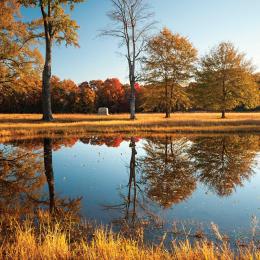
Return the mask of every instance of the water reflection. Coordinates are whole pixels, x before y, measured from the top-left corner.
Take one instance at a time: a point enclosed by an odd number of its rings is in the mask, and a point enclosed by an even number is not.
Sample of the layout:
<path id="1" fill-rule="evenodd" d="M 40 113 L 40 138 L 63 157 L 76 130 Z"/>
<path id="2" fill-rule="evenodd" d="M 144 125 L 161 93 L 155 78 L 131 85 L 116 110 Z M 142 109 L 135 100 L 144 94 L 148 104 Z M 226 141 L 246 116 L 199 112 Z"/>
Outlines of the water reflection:
<path id="1" fill-rule="evenodd" d="M 126 215 L 125 217 L 127 221 L 130 217 L 133 225 L 135 223 L 136 213 L 137 192 L 136 173 L 136 153 L 137 155 L 135 140 L 132 136 L 129 147 L 131 148 L 130 170 L 128 186 L 128 192 L 126 210 Z M 131 205 L 132 207 L 132 212 L 131 209 Z M 133 189 L 133 193 L 132 195 L 132 191 Z"/>
<path id="2" fill-rule="evenodd" d="M 60 213 L 62 212 L 74 217 L 79 214 L 81 198 L 72 199 L 70 198 L 62 198 L 58 196 L 55 197 L 55 185 L 52 158 L 53 142 L 51 138 L 45 138 L 42 140 L 36 140 L 35 145 L 30 141 L 27 143 L 23 141 L 21 142 L 15 142 L 10 146 L 4 146 L 0 152 L 0 204 L 1 212 L 10 213 L 19 215 L 32 214 L 40 209 L 48 208 L 51 214 Z M 46 196 L 44 186 L 47 182 L 48 194 L 47 199 Z"/>
<path id="3" fill-rule="evenodd" d="M 196 188 L 196 180 L 194 174 L 193 176 L 194 168 L 192 162 L 189 158 L 189 151 L 190 145 L 187 139 L 183 138 L 175 140 L 171 137 L 167 136 L 164 138 L 147 140 L 144 146 L 144 150 L 146 155 L 139 159 L 139 164 L 142 169 L 142 173 L 143 181 L 145 184 L 147 196 L 158 203 L 165 208 L 169 208 L 174 204 L 176 204 L 189 197 Z"/>
<path id="4" fill-rule="evenodd" d="M 243 183 L 251 177 L 254 172 L 255 162 L 255 155 L 259 148 L 259 136 L 243 136 L 234 135 L 230 136 L 204 137 L 195 138 L 189 152 L 193 162 L 197 175 L 198 181 L 202 182 L 218 195 L 221 196 L 230 196 L 237 186 L 243 186 Z"/>
<path id="5" fill-rule="evenodd" d="M 53 214 L 55 209 L 55 196 L 54 181 L 54 177 L 52 161 L 52 140 L 49 138 L 45 138 L 44 141 L 44 170 L 46 177 L 48 185 L 49 195 L 49 209 L 51 214 Z"/>
<path id="6" fill-rule="evenodd" d="M 33 211 L 34 207 L 38 205 L 40 200 L 40 190 L 44 184 L 45 181 L 44 176 L 42 173 L 43 167 L 40 154 L 37 150 L 25 150 L 19 147 L 4 147 L 0 152 L 0 204 L 1 212 L 4 213 L 18 214 L 29 213 Z"/>
<path id="7" fill-rule="evenodd" d="M 81 200 L 82 200 L 82 197 L 76 198 L 63 197 L 55 196 L 55 184 L 53 166 L 53 157 L 52 153 L 53 147 L 53 142 L 51 138 L 44 138 L 43 142 L 44 146 L 44 153 L 43 151 L 44 159 L 44 171 L 46 178 L 48 188 L 49 196 L 49 209 L 50 213 L 56 217 L 57 215 L 73 217 L 73 218 L 77 218 L 79 213 Z"/>
<path id="8" fill-rule="evenodd" d="M 232 196 L 238 187 L 242 187 L 248 180 L 253 179 L 257 168 L 257 154 L 259 150 L 259 135 L 224 135 L 220 136 L 178 137 L 169 136 L 146 138 L 141 140 L 135 137 L 128 138 L 118 137 L 106 137 L 88 136 L 83 138 L 55 139 L 48 138 L 32 140 L 15 141 L 0 146 L 0 206 L 1 212 L 22 215 L 35 212 L 39 208 L 48 210 L 53 215 L 78 217 L 81 205 L 85 204 L 86 212 L 91 212 L 91 198 L 100 197 L 99 201 L 95 201 L 96 205 L 94 217 L 98 215 L 101 220 L 105 218 L 105 224 L 111 222 L 137 229 L 142 224 L 150 222 L 155 223 L 159 218 L 159 214 L 163 211 L 175 210 L 176 206 L 193 199 L 197 190 L 201 190 L 201 184 L 213 193 L 218 198 Z M 125 176 L 125 168 L 129 175 L 124 179 L 119 181 L 122 188 L 117 193 L 117 198 L 112 201 L 109 193 L 93 191 L 86 181 L 84 189 L 79 189 L 78 194 L 85 197 L 75 197 L 75 190 L 79 187 L 75 184 L 73 190 L 65 187 L 57 177 L 61 172 L 61 168 L 57 167 L 65 162 L 67 158 L 63 156 L 55 159 L 54 154 L 65 151 L 69 154 L 78 146 L 76 157 L 87 152 L 91 153 L 98 147 L 99 151 L 108 151 L 104 156 L 109 157 L 112 150 L 119 150 L 121 155 L 126 154 L 126 164 L 122 170 L 118 162 L 110 165 L 115 171 L 120 168 L 120 175 L 111 176 L 116 183 L 120 176 Z M 73 167 L 64 170 L 71 177 L 70 182 L 82 183 L 85 173 L 74 156 L 73 158 Z M 88 169 L 91 174 L 90 178 L 97 179 L 95 186 L 101 186 L 104 190 L 110 183 L 103 185 L 102 178 L 98 178 L 97 175 L 107 176 L 107 165 L 100 159 L 97 164 L 102 164 L 102 170 Z M 118 214 L 104 213 L 103 208 L 112 210 Z M 200 218 L 201 215 L 191 214 L 195 218 Z M 209 211 L 203 211 L 204 216 L 208 216 Z M 84 164 L 90 163 L 88 159 L 84 159 Z M 80 173 L 74 176 L 74 171 Z M 252 204 L 252 200 L 247 203 Z M 87 146 L 89 150 L 85 150 Z"/>
<path id="9" fill-rule="evenodd" d="M 127 226 L 127 228 L 132 229 L 137 228 L 137 224 L 139 224 L 140 220 L 137 214 L 139 203 L 138 195 L 138 191 L 141 192 L 139 184 L 137 180 L 136 171 L 137 166 L 136 163 L 136 158 L 137 152 L 136 147 L 136 143 L 139 139 L 131 136 L 129 146 L 131 152 L 130 157 L 129 167 L 129 175 L 128 182 L 126 186 L 126 193 L 124 193 L 124 188 L 119 191 L 119 195 L 121 198 L 122 203 L 115 205 L 103 205 L 105 209 L 110 210 L 120 210 L 121 214 L 121 219 L 114 219 L 112 222 L 121 228 Z"/>

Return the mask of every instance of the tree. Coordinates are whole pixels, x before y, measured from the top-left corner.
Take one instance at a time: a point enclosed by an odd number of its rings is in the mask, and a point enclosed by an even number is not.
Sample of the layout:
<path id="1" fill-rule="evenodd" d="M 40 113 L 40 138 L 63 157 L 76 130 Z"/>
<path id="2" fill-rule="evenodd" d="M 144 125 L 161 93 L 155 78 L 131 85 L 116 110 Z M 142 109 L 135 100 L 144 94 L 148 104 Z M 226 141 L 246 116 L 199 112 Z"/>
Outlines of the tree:
<path id="1" fill-rule="evenodd" d="M 225 136 L 207 137 L 199 137 L 194 139 L 189 153 L 192 160 L 193 160 L 198 180 L 207 186 L 219 196 L 230 196 L 237 186 L 243 186 L 243 183 L 251 177 L 254 173 L 253 168 L 256 162 L 255 156 L 259 148 L 259 137 L 252 135 L 244 136 L 232 135 Z"/>
<path id="2" fill-rule="evenodd" d="M 183 138 L 174 140 L 172 137 L 167 136 L 164 138 L 150 139 L 145 143 L 144 148 L 146 155 L 139 159 L 138 164 L 140 165 L 143 175 L 142 179 L 145 185 L 147 195 L 151 200 L 155 201 L 164 208 L 168 208 L 175 204 L 179 203 L 191 196 L 196 187 L 196 179 L 193 173 L 194 169 L 192 163 L 189 159 L 189 147 L 187 139 Z"/>
<path id="3" fill-rule="evenodd" d="M 246 60 L 245 55 L 237 50 L 232 43 L 226 42 L 222 42 L 201 59 L 196 75 L 197 82 L 198 86 L 193 89 L 193 96 L 197 103 L 203 108 L 216 110 L 222 112 L 222 118 L 225 118 L 225 114 L 227 110 L 231 110 L 240 105 L 243 105 L 248 108 L 252 108 L 259 104 L 259 91 L 253 77 L 253 67 L 250 61 Z"/>
<path id="4" fill-rule="evenodd" d="M 106 79 L 103 83 L 102 87 L 100 87 L 97 91 L 97 103 L 99 107 L 103 106 L 108 107 L 110 111 L 114 113 L 120 111 L 121 104 L 123 103 L 125 96 L 125 91 L 122 84 L 121 83 L 117 78 L 114 78 L 110 79 Z"/>
<path id="5" fill-rule="evenodd" d="M 79 95 L 80 95 L 78 100 L 77 109 L 78 112 L 85 113 L 95 112 L 96 108 L 96 92 L 88 82 L 84 82 L 79 85 Z"/>
<path id="6" fill-rule="evenodd" d="M 54 42 L 60 44 L 64 41 L 68 45 L 73 45 L 78 46 L 78 42 L 76 30 L 79 28 L 75 21 L 71 19 L 69 15 L 65 13 L 66 6 L 69 6 L 71 11 L 73 8 L 75 3 L 79 3 L 85 0 L 55 0 L 57 1 L 49 0 L 19 0 L 19 2 L 26 7 L 39 7 L 41 11 L 42 18 L 33 21 L 31 24 L 32 27 L 35 31 L 34 37 L 44 37 L 45 41 L 45 62 L 43 71 L 42 76 L 42 100 L 43 116 L 43 120 L 48 121 L 52 121 L 53 119 L 51 105 L 51 88 L 50 83 L 51 75 L 52 47 Z M 41 30 L 38 34 L 36 29 L 41 29 L 43 25 L 44 33 Z"/>
<path id="7" fill-rule="evenodd" d="M 41 155 L 38 151 L 31 149 L 26 149 L 12 144 L 12 149 L 9 149 L 4 146 L 1 146 L 0 151 L 0 171 L 1 175 L 0 182 L 0 205 L 2 214 L 5 212 L 9 214 L 18 214 L 19 217 L 34 210 L 36 206 L 36 201 L 40 200 L 41 196 L 41 192 L 45 182 L 44 175 L 42 174 L 43 168 L 41 157 Z"/>
<path id="8" fill-rule="evenodd" d="M 258 93 L 260 93 L 260 73 L 259 72 L 254 74 L 254 78 L 258 87 Z M 259 99 L 258 102 L 256 110 L 260 110 L 260 94 L 258 94 Z"/>
<path id="9" fill-rule="evenodd" d="M 141 112 L 142 110 L 142 99 L 144 90 L 143 86 L 142 86 L 137 83 L 135 85 L 135 111 L 137 112 Z M 123 86 L 125 93 L 124 101 L 120 104 L 120 112 L 128 112 L 129 110 L 129 101 L 131 97 L 131 88 L 129 84 L 124 84 Z"/>
<path id="10" fill-rule="evenodd" d="M 0 205 L 3 210 L 9 214 L 18 214 L 18 217 L 33 215 L 39 209 L 43 210 L 47 206 L 49 209 L 50 213 L 58 213 L 54 216 L 56 217 L 62 216 L 63 220 L 65 220 L 67 216 L 69 220 L 76 219 L 79 213 L 81 198 L 71 198 L 61 197 L 55 193 L 55 181 L 53 168 L 52 151 L 56 149 L 57 150 L 64 146 L 71 145 L 71 141 L 75 143 L 75 139 L 66 140 L 66 142 L 59 140 L 54 141 L 49 138 L 44 138 L 44 140 L 16 140 L 11 143 L 13 149 L 9 149 L 4 146 L 0 148 L 0 170 L 1 174 L 0 185 L 0 189 L 1 193 L 0 198 Z M 46 183 L 48 190 L 48 196 L 46 193 Z"/>
<path id="11" fill-rule="evenodd" d="M 157 84 L 148 84 L 144 86 L 141 97 L 141 103 L 140 105 L 142 109 L 146 112 L 166 112 L 166 111 L 165 88 Z M 186 110 L 191 107 L 191 101 L 187 92 L 187 87 L 184 87 L 180 85 L 176 85 L 176 87 L 174 93 L 170 99 L 170 111 L 173 111 Z"/>
<path id="12" fill-rule="evenodd" d="M 163 101 L 164 109 L 165 107 L 166 118 L 170 118 L 171 109 L 173 106 L 177 106 L 178 102 L 185 100 L 184 102 L 187 103 L 187 96 L 183 87 L 181 85 L 191 78 L 194 65 L 197 55 L 197 50 L 192 45 L 187 38 L 183 37 L 178 34 L 173 34 L 168 28 L 164 28 L 161 32 L 150 40 L 147 47 L 146 56 L 144 59 L 144 67 L 145 71 L 144 76 L 145 80 L 150 84 L 151 96 L 150 101 L 155 99 L 158 103 Z"/>
<path id="13" fill-rule="evenodd" d="M 41 101 L 40 103 L 41 95 L 41 82 L 39 73 L 33 69 L 31 70 L 23 70 L 20 74 L 7 83 L 0 84 L 2 88 L 3 86 L 3 91 L 0 91 L 0 101 L 1 105 L 0 108 L 0 112 L 9 113 L 40 113 L 41 111 L 40 107 Z M 25 74 L 26 71 L 29 73 Z"/>
<path id="14" fill-rule="evenodd" d="M 77 109 L 77 105 L 80 91 L 76 83 L 71 80 L 65 80 L 61 81 L 58 77 L 54 76 L 52 76 L 51 80 L 53 111 L 56 113 L 71 113 L 76 111 Z"/>
<path id="15" fill-rule="evenodd" d="M 20 16 L 19 5 L 15 1 L 9 0 L 4 0 L 0 2 L 0 83 L 2 84 L 12 82 L 24 68 L 24 65 L 33 62 L 32 56 L 32 52 L 30 44 L 27 25 L 21 21 L 19 21 L 16 18 Z"/>
<path id="16" fill-rule="evenodd" d="M 150 22 L 150 19 L 152 16 L 146 3 L 146 0 L 110 0 L 114 8 L 109 12 L 108 17 L 115 23 L 112 29 L 104 30 L 102 34 L 105 35 L 119 38 L 121 40 L 121 44 L 126 47 L 126 52 L 125 56 L 127 60 L 128 64 L 129 76 L 129 81 L 131 89 L 130 102 L 130 119 L 136 119 L 135 110 L 135 90 L 136 76 L 137 64 L 140 59 L 141 54 L 144 50 L 146 43 L 147 34 L 152 28 L 155 22 Z"/>
<path id="17" fill-rule="evenodd" d="M 1 112 L 21 112 L 16 110 L 25 107 L 20 104 L 25 100 L 28 100 L 33 92 L 37 87 L 39 80 L 39 73 L 42 66 L 42 58 L 40 52 L 36 47 L 36 43 L 32 38 L 27 24 L 21 21 L 20 16 L 20 11 L 18 3 L 13 0 L 4 0 L 0 2 L 0 94 Z"/>

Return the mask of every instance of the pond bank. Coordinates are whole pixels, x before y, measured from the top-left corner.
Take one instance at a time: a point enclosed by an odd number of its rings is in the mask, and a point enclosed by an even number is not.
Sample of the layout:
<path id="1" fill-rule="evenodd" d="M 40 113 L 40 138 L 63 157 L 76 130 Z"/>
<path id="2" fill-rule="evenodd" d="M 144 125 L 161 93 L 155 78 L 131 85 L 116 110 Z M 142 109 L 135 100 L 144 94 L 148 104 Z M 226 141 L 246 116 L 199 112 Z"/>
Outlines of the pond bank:
<path id="1" fill-rule="evenodd" d="M 163 114 L 138 114 L 136 120 L 130 122 L 128 114 L 122 114 L 106 116 L 75 114 L 60 114 L 54 115 L 55 121 L 48 123 L 41 121 L 41 115 L 35 114 L 0 114 L 0 136 L 4 137 L 11 136 L 22 136 L 35 135 L 33 136 L 48 135 L 52 136 L 55 135 L 77 135 L 89 133 L 112 134 L 120 133 L 131 134 L 150 134 L 199 133 L 242 133 L 247 132 L 256 133 L 260 133 L 260 113 L 228 113 L 226 119 L 220 119 L 219 113 L 174 113 L 170 119 L 165 119 Z"/>

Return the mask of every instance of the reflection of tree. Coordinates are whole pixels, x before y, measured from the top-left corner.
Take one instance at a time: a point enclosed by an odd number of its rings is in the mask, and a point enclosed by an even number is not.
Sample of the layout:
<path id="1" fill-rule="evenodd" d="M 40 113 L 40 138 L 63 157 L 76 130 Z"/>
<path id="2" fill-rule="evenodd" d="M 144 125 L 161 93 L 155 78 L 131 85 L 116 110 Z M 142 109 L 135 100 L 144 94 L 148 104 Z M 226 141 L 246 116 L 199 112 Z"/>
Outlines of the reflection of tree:
<path id="1" fill-rule="evenodd" d="M 59 196 L 55 196 L 54 181 L 54 176 L 52 164 L 52 153 L 53 147 L 52 140 L 46 137 L 43 142 L 44 142 L 43 156 L 39 147 L 39 140 L 37 140 L 34 148 L 32 140 L 28 145 L 23 142 L 14 143 L 19 146 L 5 146 L 0 152 L 0 205 L 1 211 L 10 212 L 18 214 L 25 214 L 34 213 L 35 210 L 47 206 L 49 207 L 51 213 L 66 213 L 72 216 L 76 216 L 78 213 L 81 199 L 60 198 Z M 48 191 L 49 195 L 47 200 L 46 198 L 43 187 L 47 179 Z"/>
<path id="2" fill-rule="evenodd" d="M 142 168 L 143 174 L 143 180 L 145 184 L 148 197 L 153 200 L 158 202 L 162 206 L 166 208 L 183 200 L 191 195 L 196 186 L 196 181 L 193 175 L 193 168 L 187 153 L 189 146 L 186 139 L 174 140 L 170 137 L 167 136 L 163 139 L 158 139 L 148 140 L 144 147 L 146 154 L 139 162 Z"/>
<path id="3" fill-rule="evenodd" d="M 138 186 L 136 178 L 136 153 L 137 155 L 136 147 L 135 138 L 131 138 L 131 140 L 129 146 L 131 149 L 130 169 L 129 178 L 127 186 L 127 195 L 120 194 L 124 202 L 118 205 L 105 205 L 105 208 L 111 210 L 111 209 L 120 210 L 122 211 L 124 216 L 123 219 L 116 220 L 115 222 L 120 224 L 125 223 L 129 225 L 134 226 L 135 225 L 137 212 L 136 213 L 137 207 L 137 190 Z"/>
<path id="4" fill-rule="evenodd" d="M 9 212 L 16 212 L 25 213 L 32 212 L 34 208 L 41 196 L 40 191 L 45 181 L 44 175 L 42 173 L 43 167 L 40 153 L 35 151 L 30 150 L 26 150 L 19 147 L 10 147 L 3 148 L 0 152 L 0 206 L 2 211 Z"/>
<path id="5" fill-rule="evenodd" d="M 126 204 L 126 219 L 130 219 L 128 218 L 131 217 L 131 221 L 133 225 L 134 224 L 136 216 L 136 211 L 137 195 L 137 191 L 136 172 L 136 154 L 137 154 L 135 141 L 134 138 L 131 138 L 131 141 L 129 146 L 131 149 L 130 169 L 129 179 L 128 186 L 128 194 Z M 132 207 L 132 213 L 131 210 L 131 205 Z M 133 195 L 132 193 L 133 191 Z"/>
<path id="6" fill-rule="evenodd" d="M 147 139 L 144 146 L 145 155 L 137 159 L 136 143 L 139 139 L 131 137 L 130 146 L 131 152 L 129 180 L 124 191 L 122 204 L 108 207 L 113 208 L 120 208 L 123 212 L 122 220 L 134 226 L 145 218 L 156 216 L 147 207 L 152 206 L 151 200 L 166 208 L 183 200 L 191 195 L 196 186 L 196 180 L 200 181 L 209 187 L 220 196 L 230 195 L 237 185 L 242 186 L 244 181 L 252 175 L 255 154 L 259 147 L 259 136 L 227 135 L 226 136 L 198 137 L 190 139 L 184 138 L 175 139 L 171 137 Z M 72 145 L 78 140 L 75 138 L 62 140 L 45 138 L 32 141 L 17 141 L 0 149 L 0 210 L 7 212 L 18 211 L 22 213 L 33 212 L 36 208 L 50 207 L 50 211 L 58 216 L 64 213 L 75 214 L 79 211 L 80 199 L 72 199 L 62 197 L 55 194 L 55 187 L 52 156 L 53 151 L 62 147 Z M 114 146 L 123 140 L 130 140 L 126 138 L 92 137 L 83 139 L 92 145 L 104 144 Z M 47 198 L 43 188 L 47 184 L 48 196 Z"/>
<path id="7" fill-rule="evenodd" d="M 34 151 L 42 149 L 42 138 L 38 138 L 36 139 L 18 139 L 14 141 L 9 142 L 6 144 L 10 144 L 16 147 L 22 148 L 26 150 L 34 150 Z M 58 138 L 52 139 L 52 149 L 55 151 L 57 151 L 63 147 L 72 147 L 78 140 L 78 138 L 76 137 L 71 137 L 69 138 Z"/>
<path id="8" fill-rule="evenodd" d="M 44 138 L 44 168 L 47 182 L 48 186 L 49 196 L 49 209 L 51 214 L 58 213 L 65 213 L 70 215 L 71 216 L 75 216 L 78 214 L 80 206 L 81 198 L 74 199 L 55 197 L 55 188 L 54 175 L 52 161 L 52 139 L 48 138 Z"/>
<path id="9" fill-rule="evenodd" d="M 47 181 L 48 185 L 49 195 L 49 205 L 50 213 L 54 213 L 55 207 L 55 199 L 54 180 L 54 176 L 52 162 L 52 140 L 49 138 L 45 138 L 44 141 L 44 168 Z"/>
<path id="10" fill-rule="evenodd" d="M 123 141 L 129 141 L 130 139 L 126 137 L 118 136 L 107 136 L 103 137 L 99 136 L 92 136 L 90 137 L 85 137 L 80 139 L 81 142 L 85 144 L 98 145 L 105 145 L 108 147 L 115 147 L 115 148 L 120 146 Z M 135 142 L 138 142 L 139 140 L 139 138 L 133 137 L 132 136 L 132 140 L 134 138 Z"/>
<path id="11" fill-rule="evenodd" d="M 84 144 L 99 145 L 104 145 L 104 144 L 109 147 L 119 147 L 120 145 L 124 140 L 123 138 L 119 136 L 117 137 L 110 137 L 108 136 L 104 137 L 96 136 L 93 136 L 89 137 L 85 137 L 80 139 Z"/>
<path id="12" fill-rule="evenodd" d="M 252 169 L 254 160 L 255 153 L 258 148 L 259 137 L 257 135 L 253 136 L 249 136 L 227 135 L 228 136 L 206 137 L 199 137 L 195 139 L 190 151 L 191 158 L 193 159 L 197 173 L 198 179 L 213 190 L 220 196 L 226 196 L 232 193 L 236 186 L 242 186 L 244 181 L 248 179 L 252 175 L 253 171 Z"/>
<path id="13" fill-rule="evenodd" d="M 85 136 L 81 138 L 74 137 L 64 138 L 53 138 L 52 141 L 52 147 L 53 151 L 57 151 L 61 149 L 63 147 L 71 147 L 75 145 L 77 141 L 81 141 L 82 143 L 87 144 L 98 146 L 105 145 L 108 147 L 114 147 L 116 148 L 120 146 L 123 141 L 130 141 L 130 138 L 122 136 Z M 15 146 L 19 146 L 20 148 L 37 150 L 42 148 L 42 138 L 37 138 L 39 139 L 20 139 L 7 142 L 6 143 L 6 144 L 10 144 Z M 138 142 L 139 138 L 135 137 L 135 141 Z"/>
<path id="14" fill-rule="evenodd" d="M 140 235 L 139 231 L 150 221 L 157 221 L 158 217 L 151 211 L 149 209 L 147 205 L 147 201 L 141 188 L 140 185 L 141 184 L 137 177 L 137 163 L 136 154 L 137 156 L 136 143 L 140 140 L 137 138 L 131 137 L 129 146 L 131 149 L 131 156 L 129 166 L 129 177 L 128 182 L 126 186 L 126 190 L 119 192 L 122 199 L 122 203 L 117 205 L 104 205 L 105 209 L 121 211 L 122 217 L 113 221 L 121 230 L 126 235 L 135 236 L 135 238 Z"/>

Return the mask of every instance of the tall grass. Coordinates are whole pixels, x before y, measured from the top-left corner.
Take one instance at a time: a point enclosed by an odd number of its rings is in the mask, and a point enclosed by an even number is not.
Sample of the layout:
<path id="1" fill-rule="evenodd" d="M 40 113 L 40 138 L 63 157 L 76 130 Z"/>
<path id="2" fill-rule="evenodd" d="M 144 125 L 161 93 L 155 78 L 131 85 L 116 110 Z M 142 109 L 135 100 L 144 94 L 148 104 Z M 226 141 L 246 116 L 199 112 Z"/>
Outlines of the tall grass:
<path id="1" fill-rule="evenodd" d="M 173 241 L 170 249 L 166 250 L 163 245 L 155 246 L 147 246 L 140 240 L 126 238 L 119 234 L 115 234 L 110 230 L 101 227 L 96 229 L 91 229 L 77 222 L 65 220 L 60 222 L 56 221 L 44 214 L 41 214 L 38 222 L 31 220 L 19 221 L 13 218 L 7 217 L 4 220 L 1 216 L 0 228 L 1 226 L 1 236 L 0 259 L 7 259 L 21 260 L 34 259 L 93 259 L 99 260 L 128 259 L 133 260 L 144 259 L 142 260 L 157 259 L 199 259 L 203 260 L 214 259 L 260 259 L 260 252 L 252 245 L 244 249 L 239 249 L 235 254 L 224 240 L 221 244 L 217 245 L 207 240 L 202 240 L 192 245 L 188 240 L 183 242 L 179 243 Z M 215 226 L 215 231 L 219 232 Z"/>

